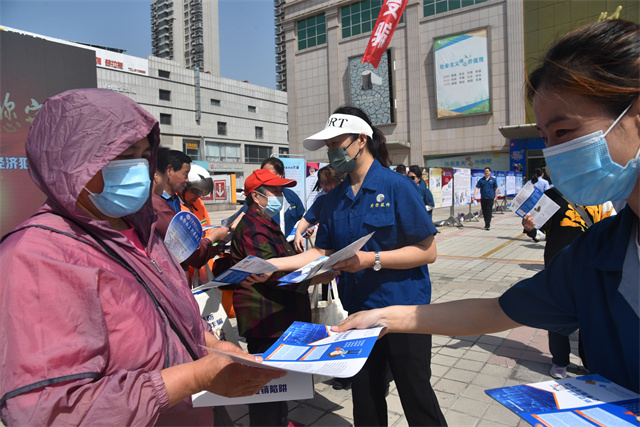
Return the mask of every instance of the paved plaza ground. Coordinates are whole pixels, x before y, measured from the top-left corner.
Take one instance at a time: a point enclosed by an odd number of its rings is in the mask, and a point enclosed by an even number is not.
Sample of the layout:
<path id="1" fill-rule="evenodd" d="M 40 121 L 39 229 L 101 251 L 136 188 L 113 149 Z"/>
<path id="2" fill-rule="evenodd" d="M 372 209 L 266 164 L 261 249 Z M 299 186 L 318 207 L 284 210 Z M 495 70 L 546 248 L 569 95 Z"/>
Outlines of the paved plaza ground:
<path id="1" fill-rule="evenodd" d="M 546 331 L 525 327 L 490 335 L 456 337 L 434 336 L 432 352 L 432 383 L 449 426 L 525 426 L 530 425 L 487 396 L 483 390 L 504 386 L 549 380 L 550 358 Z M 436 238 L 438 254 L 438 260 L 429 267 L 433 288 L 432 302 L 442 302 L 465 298 L 486 298 L 498 296 L 515 283 L 531 276 L 543 269 L 544 243 L 535 243 L 523 233 L 519 217 L 509 211 L 494 215 L 490 231 L 484 230 L 484 220 L 464 222 L 463 227 L 441 226 Z M 344 426 L 353 425 L 351 390 L 333 390 L 331 378 L 315 385 L 316 395 L 312 400 L 289 402 L 290 420 L 309 426 Z M 403 426 L 407 424 L 395 386 L 392 382 L 387 400 L 390 426 Z M 249 425 L 246 404 L 227 408 L 238 425 Z M 568 375 L 573 376 L 584 374 L 578 367 L 580 363 L 577 353 L 577 337 L 571 336 L 573 352 Z M 434 222 L 447 219 L 450 215 L 449 207 L 434 211 Z M 233 211 L 215 212 L 216 220 L 230 215 Z M 468 206 L 458 211 L 468 213 Z"/>

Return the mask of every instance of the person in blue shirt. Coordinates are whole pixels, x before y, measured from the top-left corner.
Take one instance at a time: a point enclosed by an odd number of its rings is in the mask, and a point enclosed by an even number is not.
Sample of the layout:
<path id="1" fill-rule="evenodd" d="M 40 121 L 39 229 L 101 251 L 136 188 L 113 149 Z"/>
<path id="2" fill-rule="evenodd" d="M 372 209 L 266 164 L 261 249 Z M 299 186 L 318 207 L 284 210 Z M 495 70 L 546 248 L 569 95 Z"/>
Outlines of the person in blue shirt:
<path id="1" fill-rule="evenodd" d="M 303 216 L 305 212 L 305 208 L 303 203 L 296 193 L 292 190 L 288 188 L 283 188 L 283 195 L 286 202 L 283 209 L 280 213 L 272 218 L 280 227 L 285 236 L 289 236 L 294 227 Z M 279 158 L 273 157 L 269 157 L 262 162 L 260 169 L 266 169 L 278 176 L 284 179 L 285 175 L 284 163 Z M 237 225 L 242 217 L 248 211 L 248 203 L 245 198 L 245 203 L 241 209 L 242 213 L 234 222 L 233 228 Z M 281 223 L 284 218 L 284 228 Z"/>
<path id="2" fill-rule="evenodd" d="M 289 235 L 298 221 L 302 218 L 305 212 L 305 208 L 303 203 L 296 193 L 292 190 L 288 188 L 283 188 L 283 195 L 287 203 L 281 215 L 277 215 L 272 218 L 281 228 L 285 236 L 289 236 Z M 261 169 L 266 169 L 283 178 L 285 177 L 285 171 L 283 161 L 276 157 L 269 157 L 262 162 Z M 284 226 L 280 223 L 284 217 Z"/>
<path id="3" fill-rule="evenodd" d="M 326 195 L 318 227 L 316 247 L 295 256 L 269 260 L 282 271 L 291 271 L 301 267 L 323 255 L 330 255 L 364 236 L 373 233 L 369 241 L 351 258 L 335 265 L 333 269 L 342 271 L 339 282 L 339 292 L 344 307 L 350 314 L 361 310 L 400 304 L 430 304 L 431 284 L 427 265 L 435 261 L 437 253 L 434 237 L 436 229 L 427 214 L 423 200 L 407 178 L 389 169 L 388 153 L 384 135 L 372 123 L 363 111 L 354 107 L 340 107 L 332 114 L 322 131 L 306 139 L 303 146 L 311 151 L 327 146 L 330 166 L 338 172 L 348 174 L 344 181 Z M 431 335 L 397 334 L 379 339 L 362 370 L 352 378 L 352 387 L 354 422 L 357 426 L 387 425 L 387 406 L 385 398 L 387 365 L 391 369 L 408 423 L 412 425 L 447 425 L 430 382 Z"/>
<path id="4" fill-rule="evenodd" d="M 597 374 L 634 392 L 640 392 L 640 198 L 640 78 L 640 24 L 615 18 L 588 25 L 570 32 L 549 49 L 540 66 L 527 79 L 527 95 L 532 104 L 541 136 L 546 139 L 545 160 L 555 185 L 567 198 L 580 205 L 595 205 L 611 200 L 626 200 L 627 206 L 615 216 L 599 221 L 557 253 L 540 273 L 513 286 L 498 298 L 462 300 L 430 305 L 388 307 L 355 314 L 333 330 L 338 331 L 384 325 L 386 332 L 421 333 L 458 336 L 497 332 L 522 325 L 549 330 L 567 335 L 579 328 L 582 334 L 584 350 L 591 374 Z"/>
<path id="5" fill-rule="evenodd" d="M 428 188 L 425 181 L 422 178 L 422 172 L 419 166 L 415 165 L 411 165 L 407 174 L 407 177 L 417 184 L 419 192 L 424 203 L 429 216 L 432 220 L 432 212 L 435 206 L 434 198 L 432 194 Z"/>
<path id="6" fill-rule="evenodd" d="M 543 178 L 544 174 L 543 170 L 541 168 L 537 168 L 534 170 L 534 174 L 531 180 L 531 182 L 536 188 L 540 189 L 543 193 L 547 191 L 550 187 L 549 182 L 545 179 Z"/>
<path id="7" fill-rule="evenodd" d="M 485 224 L 485 230 L 490 230 L 490 225 L 492 217 L 492 211 L 493 205 L 497 197 L 497 182 L 495 177 L 491 176 L 491 169 L 487 166 L 484 170 L 484 177 L 478 180 L 473 196 L 474 201 L 479 190 L 480 191 L 481 199 L 481 208 Z"/>

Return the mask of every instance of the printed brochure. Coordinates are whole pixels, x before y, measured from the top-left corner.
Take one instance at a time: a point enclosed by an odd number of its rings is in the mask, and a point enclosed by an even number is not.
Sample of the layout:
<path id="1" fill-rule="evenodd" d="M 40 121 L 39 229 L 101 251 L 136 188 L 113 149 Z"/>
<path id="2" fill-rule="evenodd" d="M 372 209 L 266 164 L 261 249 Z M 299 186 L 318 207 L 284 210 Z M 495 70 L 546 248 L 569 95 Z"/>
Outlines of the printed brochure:
<path id="1" fill-rule="evenodd" d="M 262 354 L 264 361 L 260 363 L 251 362 L 229 353 L 224 353 L 238 363 L 264 368 L 280 369 L 288 371 L 344 378 L 353 376 L 363 367 L 383 327 L 347 331 L 338 333 L 331 331 L 329 326 L 300 322 L 296 321 L 288 328 L 272 347 Z M 216 352 L 217 350 L 209 349 L 209 351 Z"/>
<path id="2" fill-rule="evenodd" d="M 325 256 L 318 258 L 305 266 L 279 279 L 280 285 L 285 285 L 293 283 L 297 283 L 314 277 L 331 270 L 335 264 L 353 257 L 366 243 L 374 233 L 370 233 L 340 250 L 333 253 L 329 257 Z"/>
<path id="3" fill-rule="evenodd" d="M 541 190 L 537 188 L 529 181 L 515 197 L 511 202 L 508 207 L 518 215 L 523 218 L 527 213 L 530 213 L 537 229 L 547 222 L 560 207 L 550 198 L 544 194 Z"/>
<path id="4" fill-rule="evenodd" d="M 540 424 L 547 427 L 586 426 L 637 426 L 640 419 L 640 395 L 624 388 L 598 375 L 586 375 L 586 376 L 492 389 L 485 391 L 488 395 L 502 404 L 533 425 Z"/>
<path id="5" fill-rule="evenodd" d="M 242 260 L 220 275 L 216 277 L 211 281 L 202 285 L 192 289 L 193 293 L 204 290 L 226 285 L 237 283 L 242 281 L 252 274 L 272 273 L 278 271 L 274 265 L 260 258 L 250 255 Z"/>

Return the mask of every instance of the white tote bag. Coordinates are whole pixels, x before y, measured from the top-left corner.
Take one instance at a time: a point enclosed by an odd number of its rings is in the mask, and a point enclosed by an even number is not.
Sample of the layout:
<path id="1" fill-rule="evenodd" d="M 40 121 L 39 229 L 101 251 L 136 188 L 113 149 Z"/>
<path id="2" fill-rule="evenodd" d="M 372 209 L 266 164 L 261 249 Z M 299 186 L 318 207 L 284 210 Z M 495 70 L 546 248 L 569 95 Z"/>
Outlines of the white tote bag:
<path id="1" fill-rule="evenodd" d="M 222 304 L 222 292 L 216 288 L 195 292 L 194 296 L 198 304 L 201 313 L 201 317 L 211 325 L 214 334 L 218 339 L 231 342 L 239 346 L 239 341 L 237 333 L 230 321 Z M 205 264 L 209 281 L 213 279 L 213 275 L 210 268 Z M 192 286 L 200 285 L 197 272 L 194 276 Z"/>
<path id="2" fill-rule="evenodd" d="M 311 301 L 312 323 L 331 326 L 335 326 L 344 320 L 349 315 L 344 309 L 340 300 L 336 283 L 334 279 L 330 284 L 327 299 L 326 301 L 319 301 L 319 287 L 322 285 L 316 285 L 312 294 Z M 336 296 L 331 296 L 333 292 Z"/>

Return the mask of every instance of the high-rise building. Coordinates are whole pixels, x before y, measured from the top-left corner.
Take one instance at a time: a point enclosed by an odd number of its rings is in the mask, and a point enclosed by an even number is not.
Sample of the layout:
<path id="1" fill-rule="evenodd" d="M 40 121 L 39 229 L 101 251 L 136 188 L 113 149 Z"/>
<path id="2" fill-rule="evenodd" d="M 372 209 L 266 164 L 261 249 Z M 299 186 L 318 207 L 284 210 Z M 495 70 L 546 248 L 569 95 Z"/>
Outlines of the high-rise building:
<path id="1" fill-rule="evenodd" d="M 281 6 L 285 4 L 285 0 L 274 0 L 274 6 L 275 42 L 276 66 L 276 89 L 281 90 L 287 92 L 286 62 L 286 54 L 285 37 L 282 22 L 284 18 L 284 10 Z"/>
<path id="2" fill-rule="evenodd" d="M 175 61 L 190 69 L 196 68 L 216 76 L 220 76 L 220 62 L 218 12 L 218 0 L 153 0 L 151 7 L 152 50 L 154 56 Z"/>

